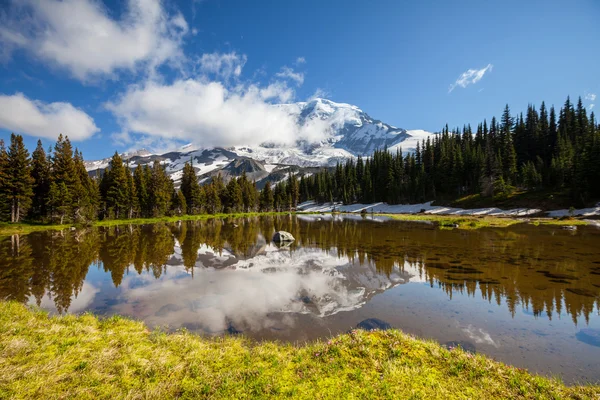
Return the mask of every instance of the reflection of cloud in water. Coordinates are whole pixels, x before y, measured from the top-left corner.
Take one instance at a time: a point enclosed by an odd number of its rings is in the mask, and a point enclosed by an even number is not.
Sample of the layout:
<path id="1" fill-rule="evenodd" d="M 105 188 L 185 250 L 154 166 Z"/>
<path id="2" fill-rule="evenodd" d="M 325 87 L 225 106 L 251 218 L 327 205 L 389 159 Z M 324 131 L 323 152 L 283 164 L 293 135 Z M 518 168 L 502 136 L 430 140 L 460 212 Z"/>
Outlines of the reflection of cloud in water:
<path id="1" fill-rule="evenodd" d="M 498 346 L 491 337 L 490 334 L 481 328 L 477 328 L 470 324 L 466 327 L 460 328 L 466 333 L 469 338 L 479 344 L 483 343 L 491 345 L 495 347 L 499 347 Z"/>
<path id="2" fill-rule="evenodd" d="M 78 295 L 73 295 L 68 310 L 64 310 L 65 312 L 74 313 L 80 312 L 86 310 L 93 301 L 96 295 L 101 290 L 86 281 L 84 281 Z M 48 291 L 43 297 L 41 301 L 40 307 L 44 309 L 49 310 L 53 313 L 57 312 L 56 304 Z M 29 299 L 28 304 L 37 304 L 35 299 L 32 295 Z"/>
<path id="3" fill-rule="evenodd" d="M 294 318 L 282 318 L 281 313 L 310 313 L 321 317 L 357 308 L 377 293 L 407 281 L 406 276 L 396 268 L 389 276 L 377 273 L 374 265 L 350 262 L 347 257 L 338 257 L 335 251 L 329 254 L 317 249 L 303 248 L 293 252 L 285 250 L 279 251 L 274 245 L 267 245 L 261 254 L 247 260 L 238 260 L 235 265 L 223 269 L 207 268 L 195 268 L 192 277 L 181 268 L 170 266 L 167 274 L 156 280 L 152 275 L 129 276 L 124 279 L 122 287 L 126 289 L 120 295 L 122 302 L 116 306 L 114 312 L 132 315 L 154 325 L 185 326 L 216 334 L 227 329 L 230 324 L 239 329 L 258 330 L 272 328 L 275 324 L 290 327 Z M 276 312 L 279 318 L 270 318 Z M 145 284 L 141 286 L 139 280 L 144 280 Z M 137 281 L 133 286 L 129 280 Z"/>

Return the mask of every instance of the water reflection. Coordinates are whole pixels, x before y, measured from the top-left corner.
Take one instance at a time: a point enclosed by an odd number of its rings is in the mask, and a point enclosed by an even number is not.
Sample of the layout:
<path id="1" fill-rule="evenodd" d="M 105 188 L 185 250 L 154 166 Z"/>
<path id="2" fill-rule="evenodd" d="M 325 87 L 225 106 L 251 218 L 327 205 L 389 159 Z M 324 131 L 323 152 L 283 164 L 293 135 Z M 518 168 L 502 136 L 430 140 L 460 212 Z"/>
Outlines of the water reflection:
<path id="1" fill-rule="evenodd" d="M 506 306 L 513 317 L 523 308 L 536 316 L 551 319 L 567 313 L 575 324 L 596 314 L 600 304 L 600 232 L 593 228 L 581 229 L 574 235 L 559 229 L 523 226 L 507 229 L 464 231 L 440 230 L 431 225 L 396 222 L 361 221 L 355 217 L 323 220 L 308 216 L 290 217 L 258 217 L 230 220 L 213 220 L 139 226 L 129 225 L 71 231 L 47 232 L 7 238 L 0 242 L 0 298 L 34 303 L 58 312 L 87 310 L 133 315 L 152 324 L 188 327 L 213 333 L 231 330 L 251 330 L 268 329 L 275 313 L 310 314 L 321 317 L 360 307 L 376 294 L 402 283 L 419 281 L 442 289 L 450 300 L 457 292 Z M 268 241 L 276 229 L 288 230 L 298 239 L 288 248 L 279 249 Z M 102 282 L 106 275 L 110 276 L 111 285 Z"/>

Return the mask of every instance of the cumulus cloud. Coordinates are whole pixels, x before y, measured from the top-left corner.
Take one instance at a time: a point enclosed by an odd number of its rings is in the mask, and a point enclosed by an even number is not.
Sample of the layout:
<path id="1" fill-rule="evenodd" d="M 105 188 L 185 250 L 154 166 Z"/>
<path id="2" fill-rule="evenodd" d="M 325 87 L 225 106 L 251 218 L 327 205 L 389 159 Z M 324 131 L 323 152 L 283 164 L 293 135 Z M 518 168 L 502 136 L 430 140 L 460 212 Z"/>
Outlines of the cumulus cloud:
<path id="1" fill-rule="evenodd" d="M 233 77 L 238 77 L 241 75 L 242 69 L 247 60 L 246 55 L 239 55 L 234 52 L 224 54 L 222 53 L 216 53 L 204 54 L 199 58 L 200 71 L 206 74 L 211 74 L 226 79 Z"/>
<path id="2" fill-rule="evenodd" d="M 585 95 L 585 99 L 593 102 L 594 101 L 596 100 L 597 96 L 596 94 L 592 93 L 588 93 Z"/>
<path id="3" fill-rule="evenodd" d="M 157 138 L 168 138 L 172 140 L 191 141 L 200 146 L 220 146 L 253 145 L 267 142 L 285 144 L 293 143 L 297 139 L 316 140 L 323 134 L 322 127 L 314 125 L 298 126 L 295 117 L 280 107 L 271 104 L 266 100 L 275 99 L 280 101 L 290 97 L 292 93 L 283 82 L 274 83 L 266 87 L 253 85 L 228 88 L 222 83 L 200 79 L 179 79 L 170 84 L 165 84 L 150 80 L 140 85 L 132 85 L 115 101 L 107 103 L 106 107 L 116 116 L 124 132 L 146 135 Z M 122 134 L 121 138 L 128 137 Z"/>
<path id="4" fill-rule="evenodd" d="M 294 69 L 290 68 L 291 67 L 283 66 L 279 72 L 274 75 L 279 78 L 291 80 L 295 82 L 298 86 L 302 85 L 304 81 L 304 73 L 300 72 L 295 72 Z"/>
<path id="5" fill-rule="evenodd" d="M 30 100 L 21 93 L 17 93 L 13 95 L 0 95 L 0 128 L 17 133 L 52 139 L 56 139 L 60 133 L 68 136 L 71 140 L 78 141 L 88 139 L 100 130 L 89 115 L 69 103 L 60 102 L 46 103 L 35 100 Z"/>
<path id="6" fill-rule="evenodd" d="M 306 62 L 306 61 L 305 57 L 298 57 L 296 60 L 295 64 L 298 65 L 305 64 Z"/>
<path id="7" fill-rule="evenodd" d="M 181 47 L 183 38 L 188 31 L 187 22 L 180 13 L 169 15 L 162 6 L 160 0 L 128 0 L 126 10 L 120 19 L 115 19 L 100 2 L 93 0 L 13 0 L 10 8 L 1 22 L 3 27 L 0 31 L 0 46 L 5 57 L 17 48 L 24 48 L 41 59 L 68 70 L 75 78 L 84 81 L 99 77 L 111 76 L 115 71 L 120 69 L 133 71 L 143 65 L 151 71 L 164 62 L 179 63 L 184 57 Z"/>
<path id="8" fill-rule="evenodd" d="M 464 88 L 471 84 L 475 84 L 481 80 L 488 71 L 491 72 L 493 68 L 493 64 L 489 64 L 483 68 L 479 69 L 470 69 L 462 73 L 454 83 L 450 85 L 448 93 L 452 92 L 457 86 Z"/>

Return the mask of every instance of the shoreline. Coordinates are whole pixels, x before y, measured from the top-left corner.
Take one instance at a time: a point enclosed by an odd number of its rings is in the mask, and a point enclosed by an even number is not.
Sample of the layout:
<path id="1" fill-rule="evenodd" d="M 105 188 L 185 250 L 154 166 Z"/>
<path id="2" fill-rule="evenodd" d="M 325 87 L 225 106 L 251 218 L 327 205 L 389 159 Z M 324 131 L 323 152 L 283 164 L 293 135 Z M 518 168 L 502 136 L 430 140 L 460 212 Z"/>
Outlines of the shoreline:
<path id="1" fill-rule="evenodd" d="M 578 226 L 585 225 L 594 225 L 591 220 L 583 219 L 588 216 L 568 217 L 534 217 L 526 215 L 494 214 L 465 214 L 414 212 L 410 213 L 377 212 L 367 212 L 366 215 L 381 216 L 402 221 L 427 221 L 438 223 L 441 228 L 475 229 L 486 227 L 506 227 L 521 223 L 526 223 L 534 225 Z M 63 230 L 67 229 L 97 226 L 135 225 L 165 222 L 170 223 L 174 222 L 204 220 L 218 218 L 237 218 L 263 216 L 336 214 L 347 215 L 365 215 L 355 211 L 338 210 L 334 211 L 311 209 L 307 211 L 300 210 L 296 211 L 272 212 L 230 213 L 188 215 L 167 217 L 108 220 L 93 221 L 87 224 L 49 224 L 24 222 L 15 224 L 11 223 L 0 223 L 0 237 L 5 237 L 17 234 L 28 234 L 34 232 L 50 230 Z"/>
<path id="2" fill-rule="evenodd" d="M 0 334 L 4 339 L 0 344 L 0 395 L 12 398 L 55 397 L 99 398 L 120 397 L 195 397 L 228 398 L 244 396 L 259 397 L 338 398 L 341 393 L 358 397 L 433 398 L 594 398 L 600 395 L 600 386 L 587 384 L 568 386 L 556 379 L 540 376 L 493 360 L 481 354 L 472 354 L 457 348 L 449 350 L 435 342 L 419 339 L 398 330 L 370 331 L 357 330 L 322 341 L 295 346 L 271 341 L 259 342 L 236 336 L 207 338 L 182 330 L 169 334 L 156 330 L 150 331 L 144 323 L 118 316 L 100 318 L 88 313 L 81 315 L 49 316 L 47 312 L 18 303 L 2 301 L 0 305 Z"/>

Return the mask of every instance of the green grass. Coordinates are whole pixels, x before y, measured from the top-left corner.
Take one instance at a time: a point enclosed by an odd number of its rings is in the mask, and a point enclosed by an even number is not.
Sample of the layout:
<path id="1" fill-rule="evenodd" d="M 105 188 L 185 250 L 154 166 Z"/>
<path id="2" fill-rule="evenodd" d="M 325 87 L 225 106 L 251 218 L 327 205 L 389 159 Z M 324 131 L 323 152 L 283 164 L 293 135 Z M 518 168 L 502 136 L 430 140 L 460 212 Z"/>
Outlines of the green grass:
<path id="1" fill-rule="evenodd" d="M 367 332 L 359 330 L 324 341 L 298 346 L 273 342 L 256 342 L 239 337 L 203 338 L 184 331 L 169 334 L 148 330 L 143 323 L 119 317 L 100 319 L 92 315 L 53 317 L 15 302 L 0 302 L 0 398 L 28 399 L 37 398 L 115 399 L 124 398 L 138 399 L 201 398 L 338 398 L 463 399 L 532 398 L 541 399 L 572 398 L 584 399 L 600 397 L 600 386 L 566 386 L 557 380 L 537 376 L 492 360 L 482 355 L 472 355 L 459 349 L 448 350 L 433 342 L 420 340 L 396 330 Z"/>
<path id="2" fill-rule="evenodd" d="M 57 224 L 27 223 L 0 223 L 0 237 L 13 235 L 14 234 L 27 234 L 32 232 L 48 230 L 60 230 L 68 228 L 73 225 L 64 224 L 62 225 Z"/>
<path id="3" fill-rule="evenodd" d="M 407 221 L 427 221 L 436 222 L 441 227 L 451 227 L 457 223 L 459 229 L 476 229 L 486 227 L 506 227 L 523 222 L 523 219 L 512 218 L 508 217 L 480 216 L 451 216 L 443 215 L 421 214 L 377 214 L 382 215 L 398 220 Z"/>
<path id="4" fill-rule="evenodd" d="M 152 218 L 123 219 L 94 221 L 89 225 L 96 226 L 108 226 L 138 224 L 148 224 L 160 222 L 175 222 L 185 220 L 203 220 L 213 218 L 233 218 L 266 215 L 286 215 L 290 212 L 265 212 L 263 213 L 255 212 L 249 213 L 229 213 L 209 214 L 193 215 L 171 216 Z M 75 224 L 54 224 L 32 223 L 25 222 L 21 223 L 0 223 L 0 237 L 16 234 L 25 234 L 37 231 L 50 230 L 60 230 L 81 225 Z"/>

